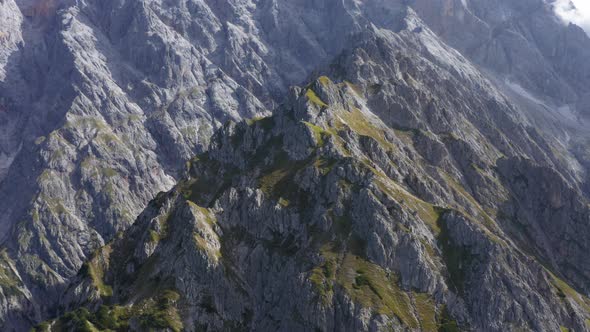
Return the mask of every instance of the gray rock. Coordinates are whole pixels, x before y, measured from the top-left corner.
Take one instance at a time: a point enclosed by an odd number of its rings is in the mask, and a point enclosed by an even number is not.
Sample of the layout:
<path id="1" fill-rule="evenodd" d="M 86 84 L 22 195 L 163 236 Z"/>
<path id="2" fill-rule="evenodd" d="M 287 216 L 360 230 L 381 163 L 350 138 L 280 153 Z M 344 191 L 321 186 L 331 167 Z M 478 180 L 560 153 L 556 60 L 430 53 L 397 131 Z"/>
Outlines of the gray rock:
<path id="1" fill-rule="evenodd" d="M 588 175 L 586 106 L 589 38 L 576 26 L 563 27 L 546 1 L 512 1 L 284 1 L 2 0 L 0 6 L 0 239 L 4 249 L 0 274 L 0 321 L 3 330 L 19 330 L 83 306 L 94 312 L 102 305 L 129 304 L 131 329 L 141 330 L 159 302 L 169 316 L 171 329 L 207 326 L 211 329 L 292 330 L 334 329 L 343 330 L 430 329 L 429 325 L 452 323 L 478 330 L 557 330 L 560 325 L 577 331 L 587 329 L 588 309 Z M 311 77 L 311 85 L 289 89 Z M 429 318 L 424 318 L 420 303 L 427 306 Z M 367 281 L 357 269 L 371 271 Z M 330 264 L 342 267 L 332 275 Z M 390 299 L 406 304 L 392 307 Z"/>

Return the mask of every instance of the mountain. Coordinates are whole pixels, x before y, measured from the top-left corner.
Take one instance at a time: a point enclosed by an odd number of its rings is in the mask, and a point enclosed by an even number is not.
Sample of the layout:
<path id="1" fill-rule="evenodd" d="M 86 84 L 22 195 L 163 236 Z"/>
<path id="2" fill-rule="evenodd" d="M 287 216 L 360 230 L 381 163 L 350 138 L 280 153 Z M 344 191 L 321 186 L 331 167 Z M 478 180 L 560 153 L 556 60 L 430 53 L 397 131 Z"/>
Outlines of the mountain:
<path id="1" fill-rule="evenodd" d="M 579 290 L 587 286 L 587 276 L 573 271 L 570 278 L 565 273 L 574 261 L 545 265 L 540 262 L 552 260 L 544 241 L 547 237 L 566 238 L 564 230 L 552 230 L 524 213 L 530 205 L 518 198 L 525 186 L 533 201 L 546 203 L 545 213 L 554 215 L 565 201 L 578 216 L 560 217 L 563 224 L 587 233 L 588 206 L 560 195 L 576 195 L 559 175 L 516 152 L 508 152 L 493 165 L 477 159 L 478 152 L 462 148 L 466 139 L 448 131 L 437 135 L 418 130 L 391 129 L 370 106 L 396 85 L 415 91 L 399 71 L 399 77 L 375 94 L 366 84 L 334 83 L 325 75 L 309 86 L 292 90 L 290 99 L 273 116 L 227 126 L 218 133 L 209 151 L 193 159 L 187 166 L 187 175 L 171 192 L 159 194 L 131 228 L 95 254 L 79 274 L 61 305 L 67 310 L 82 307 L 116 316 L 114 321 L 86 314 L 80 308 L 49 325 L 75 329 L 88 323 L 100 328 L 117 327 L 141 330 L 151 328 L 218 330 L 393 330 L 416 329 L 431 331 L 443 329 L 503 330 L 517 328 L 532 330 L 585 329 L 590 302 L 562 280 L 580 278 Z M 375 46 L 376 53 L 395 55 L 398 44 L 382 35 L 355 49 L 363 53 Z M 497 195 L 487 203 L 479 203 L 468 188 Z M 572 259 L 582 263 L 587 247 L 571 244 Z M 497 148 L 467 119 L 460 125 L 473 126 L 484 148 Z M 457 174 L 479 174 L 471 185 L 456 182 Z M 422 139 L 440 147 L 438 153 L 419 151 Z M 431 73 L 426 76 L 416 75 L 412 82 L 418 85 L 439 78 Z M 462 169 L 458 156 L 471 153 L 475 162 Z M 376 58 L 361 59 L 356 51 L 349 60 L 366 65 Z M 536 173 L 544 173 L 542 184 L 532 185 Z M 556 198 L 556 192 L 537 189 L 549 186 L 563 189 Z M 434 94 L 433 99 L 443 104 L 445 94 Z M 524 131 L 521 139 L 531 142 Z M 436 156 L 440 163 L 426 159 Z M 398 63 L 390 63 L 392 72 Z"/>
<path id="2" fill-rule="evenodd" d="M 246 330 L 560 330 L 588 331 L 590 315 L 589 207 L 587 106 L 589 39 L 579 27 L 562 25 L 547 1 L 532 1 L 296 1 L 22 1 L 1 1 L 0 76 L 0 127 L 0 205 L 3 246 L 0 264 L 0 319 L 5 330 L 22 330 L 47 319 L 38 329 L 63 330 L 95 329 Z"/>

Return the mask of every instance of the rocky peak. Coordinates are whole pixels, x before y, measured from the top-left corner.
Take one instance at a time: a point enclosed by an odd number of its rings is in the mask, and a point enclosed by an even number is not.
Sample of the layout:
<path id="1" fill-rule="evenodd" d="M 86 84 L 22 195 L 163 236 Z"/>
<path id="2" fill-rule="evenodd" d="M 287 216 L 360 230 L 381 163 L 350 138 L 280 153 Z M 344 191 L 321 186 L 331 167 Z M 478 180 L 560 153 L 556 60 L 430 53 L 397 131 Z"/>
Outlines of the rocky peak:
<path id="1" fill-rule="evenodd" d="M 109 313 L 125 310 L 115 323 L 135 329 L 157 327 L 189 330 L 195 316 L 200 327 L 213 330 L 240 326 L 248 330 L 273 329 L 369 330 L 463 328 L 502 330 L 507 319 L 513 326 L 536 330 L 568 328 L 585 329 L 589 300 L 578 293 L 549 268 L 537 262 L 535 254 L 519 246 L 495 214 L 440 168 L 435 170 L 414 152 L 419 138 L 388 127 L 367 105 L 367 90 L 348 82 L 334 82 L 325 76 L 304 87 L 292 89 L 285 103 L 271 116 L 225 125 L 216 135 L 208 152 L 190 160 L 185 176 L 171 192 L 159 194 L 131 228 L 93 256 L 67 292 L 63 305 L 70 311 L 82 305 L 92 312 L 99 309 Z M 85 314 L 79 309 L 50 323 L 75 328 L 80 322 L 106 326 L 98 314 Z M 510 177 L 503 168 L 512 161 L 499 161 L 498 183 Z M 515 187 L 501 185 L 508 195 L 517 194 Z M 555 204 L 560 201 L 548 193 L 538 193 Z M 156 305 L 173 294 L 175 299 L 162 306 Z M 155 315 L 166 317 L 160 324 L 150 318 Z M 478 186 L 488 187 L 496 185 L 483 181 Z M 515 275 L 507 281 L 504 275 Z"/>

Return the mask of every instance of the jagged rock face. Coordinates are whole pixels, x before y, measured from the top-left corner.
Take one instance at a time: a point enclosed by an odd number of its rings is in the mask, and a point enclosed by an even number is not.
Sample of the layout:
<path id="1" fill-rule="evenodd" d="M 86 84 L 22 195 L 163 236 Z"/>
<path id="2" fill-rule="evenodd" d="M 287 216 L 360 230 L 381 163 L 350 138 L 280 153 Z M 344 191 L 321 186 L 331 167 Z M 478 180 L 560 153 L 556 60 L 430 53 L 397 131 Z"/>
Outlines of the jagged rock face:
<path id="1" fill-rule="evenodd" d="M 466 173 L 455 165 L 452 139 L 441 141 L 440 153 L 450 169 L 432 164 L 417 152 L 421 133 L 390 128 L 371 107 L 372 90 L 346 82 L 336 84 L 324 76 L 312 85 L 292 90 L 289 99 L 273 116 L 225 126 L 214 138 L 210 150 L 187 163 L 187 175 L 171 192 L 158 195 L 130 229 L 94 256 L 69 289 L 61 305 L 69 311 L 81 306 L 112 313 L 124 306 L 128 317 L 110 323 L 95 315 L 76 320 L 82 310 L 46 324 L 71 328 L 87 322 L 103 328 L 112 323 L 138 330 L 154 327 L 193 330 L 224 330 L 238 327 L 245 330 L 339 330 L 348 331 L 465 329 L 499 331 L 510 329 L 539 330 L 560 330 L 560 326 L 585 331 L 590 302 L 560 279 L 552 267 L 541 264 L 540 253 L 524 251 L 496 218 L 505 209 L 496 202 L 479 202 L 447 172 Z M 515 158 L 499 160 L 497 170 L 484 162 L 473 170 L 481 173 L 480 191 L 505 192 L 505 203 L 528 209 L 527 203 L 510 197 L 521 195 L 517 188 L 501 182 L 508 177 L 503 166 L 517 163 Z M 173 292 L 177 296 L 160 309 L 167 320 L 160 325 L 152 319 L 154 303 L 160 303 Z M 584 217 L 578 220 L 580 231 L 588 232 L 588 206 L 577 206 Z M 538 200 L 559 201 L 552 190 L 534 191 Z M 539 185 L 567 185 L 565 179 L 547 176 Z M 588 250 L 583 246 L 566 249 L 581 254 Z M 376 37 L 375 44 L 388 44 L 394 41 Z M 581 278 L 589 269 L 580 266 Z M 441 140 L 439 135 L 431 134 L 430 140 Z M 380 94 L 391 89 L 384 85 Z M 415 84 L 423 83 L 417 74 Z M 483 100 L 494 96 L 473 97 Z"/>
<path id="2" fill-rule="evenodd" d="M 442 1 L 412 0 L 414 7 L 439 35 L 470 58 L 509 81 L 515 82 L 530 91 L 535 95 L 549 97 L 558 105 L 568 104 L 578 107 L 578 111 L 587 115 L 588 107 L 588 64 L 586 60 L 590 52 L 590 39 L 582 29 L 574 25 L 565 26 L 554 13 L 552 1 L 539 0 L 521 1 L 496 0 L 492 1 L 478 0 L 446 0 Z"/>
<path id="3" fill-rule="evenodd" d="M 324 11 L 322 5 L 301 1 L 276 6 L 271 2 L 257 7 L 250 3 L 189 2 L 99 1 L 61 2 L 7 0 L 1 3 L 2 29 L 0 63 L 1 91 L 0 114 L 2 134 L 0 138 L 0 236 L 21 273 L 23 284 L 51 293 L 78 270 L 87 255 L 127 227 L 157 192 L 170 189 L 181 165 L 194 154 L 203 150 L 215 128 L 227 121 L 267 114 L 289 85 L 302 80 L 323 61 L 342 49 L 346 36 L 335 32 L 355 24 L 341 11 Z M 337 19 L 333 32 L 323 40 L 315 38 L 324 21 Z M 302 21 L 291 12 L 305 13 L 301 8 L 318 12 Z M 51 296 L 38 295 L 40 300 Z"/>
<path id="4" fill-rule="evenodd" d="M 581 47 L 555 58 L 542 46 L 507 39 L 516 29 L 530 40 L 543 32 L 536 22 L 551 15 L 547 5 L 533 1 L 515 5 L 499 0 L 490 9 L 485 2 L 412 1 L 416 12 L 397 1 L 97 1 L 4 1 L 0 2 L 1 25 L 6 33 L 0 40 L 0 130 L 0 237 L 5 237 L 6 284 L 0 284 L 0 317 L 5 329 L 21 329 L 61 312 L 55 301 L 90 253 L 117 236 L 84 267 L 61 304 L 72 310 L 84 304 L 95 310 L 100 303 L 113 305 L 100 315 L 122 316 L 121 323 L 139 331 L 158 322 L 175 329 L 206 325 L 211 328 L 379 330 L 429 328 L 438 324 L 501 330 L 519 327 L 532 330 L 585 329 L 588 302 L 559 277 L 587 296 L 589 270 L 587 262 L 588 207 L 585 141 L 576 137 L 564 145 L 552 135 L 580 135 L 579 123 L 573 130 L 558 120 L 549 131 L 546 113 L 530 116 L 540 108 L 530 97 L 525 104 L 501 94 L 515 86 L 504 83 L 504 77 L 537 95 L 551 89 L 547 103 L 582 103 L 586 35 L 578 35 Z M 122 234 L 157 192 L 171 189 L 185 160 L 205 150 L 213 132 L 225 122 L 251 118 L 250 124 L 228 125 L 217 134 L 205 160 L 193 162 L 189 172 L 171 192 L 157 197 L 129 231 Z M 314 71 L 325 73 L 340 85 L 324 78 L 309 88 L 288 93 L 288 102 L 266 118 L 288 91 L 288 85 L 301 82 Z M 505 33 L 494 35 L 490 27 L 503 24 L 503 12 L 512 17 L 537 5 L 543 9 L 532 19 L 507 26 Z M 508 55 L 498 56 L 489 47 L 469 45 L 483 35 L 501 36 L 485 43 L 501 42 Z M 575 52 L 580 71 L 574 73 L 564 59 Z M 576 28 L 565 31 L 556 21 L 546 29 L 573 36 Z M 490 60 L 518 59 L 523 68 Z M 442 22 L 428 10 L 444 6 Z M 544 182 L 535 183 L 534 174 L 542 174 Z M 441 36 L 468 58 L 441 41 Z M 62 323 L 75 325 L 70 314 Z M 486 69 L 485 75 L 467 58 Z"/>
<path id="5" fill-rule="evenodd" d="M 582 240 L 588 237 L 586 225 L 590 219 L 587 200 L 581 199 L 579 194 L 566 185 L 560 175 L 551 169 L 532 164 L 529 160 L 519 159 L 505 159 L 498 162 L 498 169 L 502 176 L 502 181 L 507 184 L 513 194 L 514 199 L 506 203 L 502 210 L 511 227 L 511 232 L 526 250 L 539 256 L 555 265 L 562 274 L 568 276 L 583 293 L 588 293 L 589 281 L 588 266 L 583 253 L 588 251 L 588 241 Z M 545 180 L 538 181 L 539 177 Z"/>

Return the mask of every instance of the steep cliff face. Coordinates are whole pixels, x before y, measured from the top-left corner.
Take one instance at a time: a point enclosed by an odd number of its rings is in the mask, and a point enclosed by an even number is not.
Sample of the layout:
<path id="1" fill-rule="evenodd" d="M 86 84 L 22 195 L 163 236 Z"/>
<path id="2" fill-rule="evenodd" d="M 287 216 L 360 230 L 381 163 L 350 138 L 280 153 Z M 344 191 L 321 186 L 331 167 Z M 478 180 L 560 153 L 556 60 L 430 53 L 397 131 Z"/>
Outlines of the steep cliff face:
<path id="1" fill-rule="evenodd" d="M 555 103 L 577 105 L 581 113 L 587 114 L 588 82 L 588 70 L 590 66 L 586 60 L 590 54 L 590 39 L 582 29 L 574 25 L 567 26 L 555 15 L 552 1 L 536 0 L 514 2 L 501 0 L 489 1 L 463 1 L 457 0 L 429 1 L 414 0 L 413 4 L 416 9 L 435 31 L 443 38 L 477 63 L 499 74 L 504 78 L 518 84 L 536 95 L 552 99 Z"/>
<path id="2" fill-rule="evenodd" d="M 565 147 L 576 152 L 577 158 L 587 165 L 585 154 L 588 138 L 588 113 L 590 109 L 588 83 L 590 39 L 581 28 L 572 24 L 567 25 L 555 15 L 554 1 L 533 0 L 529 1 L 461 1 L 457 0 L 433 1 L 414 0 L 410 3 L 421 16 L 440 37 L 486 71 L 487 75 L 511 98 L 542 133 L 561 143 Z M 586 174 L 586 188 L 590 182 Z"/>
<path id="3" fill-rule="evenodd" d="M 0 276 L 0 318 L 4 329 L 22 329 L 50 317 L 73 311 L 50 324 L 56 330 L 95 325 L 102 329 L 159 327 L 272 329 L 435 329 L 440 326 L 503 330 L 520 327 L 529 330 L 586 329 L 590 271 L 588 260 L 587 135 L 583 120 L 588 37 L 574 27 L 560 25 L 546 2 L 470 1 L 175 1 L 7 1 L 1 1 L 0 96 L 0 190 L 0 237 L 4 239 Z M 287 89 L 318 73 L 326 75 L 306 88 Z M 180 177 L 182 167 L 194 154 L 206 152 L 188 164 L 186 174 Z M 62 304 L 55 303 L 71 281 Z M 559 41 L 568 47 L 550 49 Z"/>

